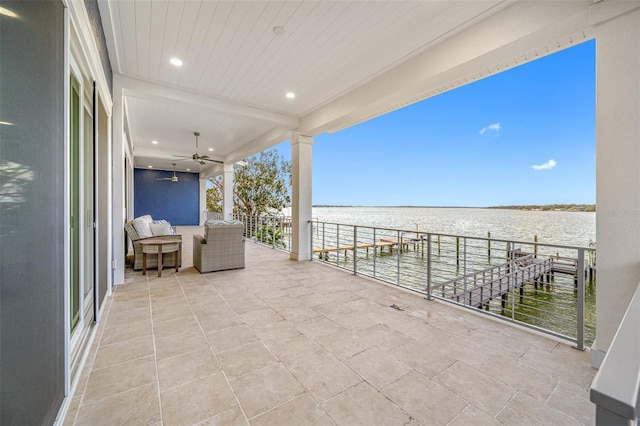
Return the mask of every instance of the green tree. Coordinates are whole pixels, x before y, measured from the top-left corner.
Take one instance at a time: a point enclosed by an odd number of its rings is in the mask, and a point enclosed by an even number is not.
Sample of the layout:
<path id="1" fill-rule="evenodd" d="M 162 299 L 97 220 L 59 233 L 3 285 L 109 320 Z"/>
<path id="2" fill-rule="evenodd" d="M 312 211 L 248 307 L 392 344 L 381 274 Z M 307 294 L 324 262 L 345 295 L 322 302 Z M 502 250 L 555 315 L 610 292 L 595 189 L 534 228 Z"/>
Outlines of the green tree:
<path id="1" fill-rule="evenodd" d="M 222 181 L 220 177 L 216 177 L 212 182 L 213 186 L 206 189 L 206 205 L 207 211 L 214 212 L 222 212 L 222 196 L 221 185 Z"/>
<path id="2" fill-rule="evenodd" d="M 234 213 L 238 214 L 255 215 L 274 214 L 280 211 L 290 203 L 291 169 L 291 163 L 283 159 L 277 151 L 273 148 L 255 155 L 245 160 L 246 166 L 234 170 Z M 222 192 L 223 184 L 221 175 L 211 180 L 213 186 L 207 190 L 207 210 L 212 211 L 222 211 Z"/>

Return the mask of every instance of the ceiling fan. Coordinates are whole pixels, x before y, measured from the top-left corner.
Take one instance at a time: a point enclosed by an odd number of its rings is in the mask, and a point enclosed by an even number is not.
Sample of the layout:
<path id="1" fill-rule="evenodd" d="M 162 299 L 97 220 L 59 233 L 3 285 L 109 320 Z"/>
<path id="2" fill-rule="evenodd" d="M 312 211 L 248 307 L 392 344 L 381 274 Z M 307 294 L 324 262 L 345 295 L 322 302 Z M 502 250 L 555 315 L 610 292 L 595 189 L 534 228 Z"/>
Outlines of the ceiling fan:
<path id="1" fill-rule="evenodd" d="M 218 163 L 223 164 L 223 161 L 213 159 L 206 155 L 200 155 L 198 152 L 198 138 L 201 134 L 198 132 L 194 132 L 196 144 L 196 150 L 194 154 L 190 156 L 173 156 L 178 157 L 184 159 L 191 159 L 198 162 L 199 164 L 204 165 L 208 162 Z"/>
<path id="2" fill-rule="evenodd" d="M 172 163 L 173 167 L 173 175 L 172 177 L 158 178 L 155 180 L 160 180 L 176 182 L 181 181 L 188 181 L 192 180 L 188 178 L 183 178 L 179 179 L 176 174 L 176 163 Z"/>

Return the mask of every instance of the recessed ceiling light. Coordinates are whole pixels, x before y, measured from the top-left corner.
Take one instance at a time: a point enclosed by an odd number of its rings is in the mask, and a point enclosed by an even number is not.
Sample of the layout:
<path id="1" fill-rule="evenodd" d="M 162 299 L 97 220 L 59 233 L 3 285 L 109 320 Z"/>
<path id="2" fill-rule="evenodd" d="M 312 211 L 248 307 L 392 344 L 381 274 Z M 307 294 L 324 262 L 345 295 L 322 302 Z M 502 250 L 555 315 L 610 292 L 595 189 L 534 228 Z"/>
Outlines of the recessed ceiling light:
<path id="1" fill-rule="evenodd" d="M 151 143 L 154 144 L 158 144 L 158 141 L 156 140 L 152 140 Z"/>
<path id="2" fill-rule="evenodd" d="M 189 171 L 192 169 L 188 168 L 185 170 Z"/>
<path id="3" fill-rule="evenodd" d="M 183 61 L 177 58 L 171 58 L 170 61 L 170 63 L 174 65 L 179 67 L 183 65 Z"/>
<path id="4" fill-rule="evenodd" d="M 212 152 L 215 150 L 212 148 L 208 148 L 208 151 Z"/>
<path id="5" fill-rule="evenodd" d="M 288 92 L 284 95 L 288 98 L 291 99 L 295 98 L 295 93 L 292 92 Z"/>
<path id="6" fill-rule="evenodd" d="M 148 165 L 149 170 L 150 169 L 154 167 L 152 165 Z"/>
<path id="7" fill-rule="evenodd" d="M 0 7 L 0 15 L 1 15 L 13 18 L 17 18 L 18 16 L 17 14 L 10 10 L 3 7 Z"/>
<path id="8" fill-rule="evenodd" d="M 280 26 L 274 26 L 272 30 L 273 32 L 276 36 L 280 36 L 284 34 L 285 32 L 285 31 L 284 27 Z"/>

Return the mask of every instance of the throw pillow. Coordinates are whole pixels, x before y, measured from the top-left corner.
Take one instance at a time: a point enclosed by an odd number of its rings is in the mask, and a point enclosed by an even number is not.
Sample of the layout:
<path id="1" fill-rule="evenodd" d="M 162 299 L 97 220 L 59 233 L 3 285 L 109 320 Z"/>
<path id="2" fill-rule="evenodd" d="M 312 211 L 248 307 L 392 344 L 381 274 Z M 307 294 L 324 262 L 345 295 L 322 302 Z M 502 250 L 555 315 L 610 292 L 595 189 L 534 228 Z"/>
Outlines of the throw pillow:
<path id="1" fill-rule="evenodd" d="M 153 220 L 153 224 L 166 224 L 169 226 L 170 234 L 171 235 L 175 235 L 176 233 L 173 227 L 171 227 L 171 223 L 166 220 Z"/>
<path id="2" fill-rule="evenodd" d="M 153 236 L 168 235 L 173 235 L 173 231 L 171 227 L 168 223 L 162 224 L 151 223 L 149 226 Z"/>
<path id="3" fill-rule="evenodd" d="M 153 236 L 150 226 L 150 222 L 144 219 L 140 218 L 136 218 L 133 222 L 133 226 L 137 233 L 140 238 L 148 238 Z"/>

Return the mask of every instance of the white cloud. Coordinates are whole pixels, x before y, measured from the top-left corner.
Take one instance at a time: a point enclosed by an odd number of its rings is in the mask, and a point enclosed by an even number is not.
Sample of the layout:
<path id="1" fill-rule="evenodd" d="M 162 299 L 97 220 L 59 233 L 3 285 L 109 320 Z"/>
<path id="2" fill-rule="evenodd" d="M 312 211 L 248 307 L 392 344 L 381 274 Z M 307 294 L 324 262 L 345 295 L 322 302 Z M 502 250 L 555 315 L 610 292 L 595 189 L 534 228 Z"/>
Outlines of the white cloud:
<path id="1" fill-rule="evenodd" d="M 488 131 L 492 131 L 496 133 L 497 134 L 499 134 L 501 128 L 501 124 L 499 123 L 494 123 L 482 128 L 479 133 L 481 135 L 485 134 Z"/>
<path id="2" fill-rule="evenodd" d="M 557 164 L 557 162 L 555 160 L 551 159 L 546 162 L 546 163 L 539 165 L 534 165 L 531 167 L 535 170 L 546 170 L 554 168 Z"/>

